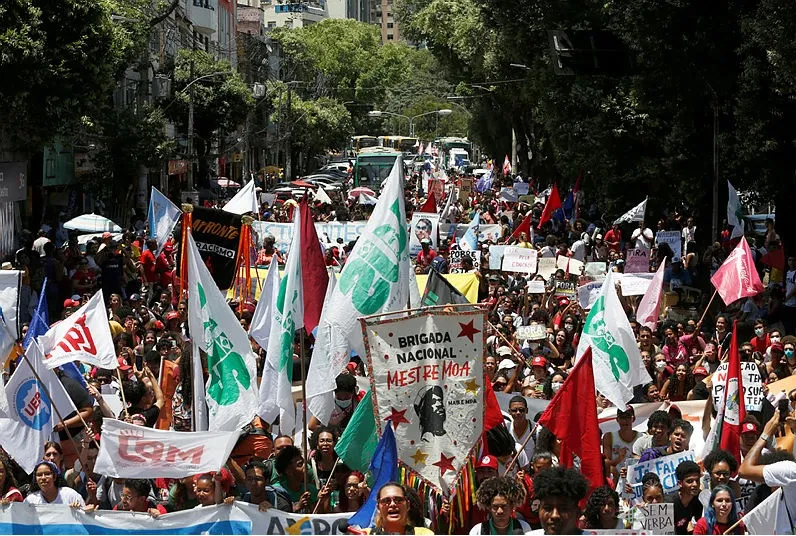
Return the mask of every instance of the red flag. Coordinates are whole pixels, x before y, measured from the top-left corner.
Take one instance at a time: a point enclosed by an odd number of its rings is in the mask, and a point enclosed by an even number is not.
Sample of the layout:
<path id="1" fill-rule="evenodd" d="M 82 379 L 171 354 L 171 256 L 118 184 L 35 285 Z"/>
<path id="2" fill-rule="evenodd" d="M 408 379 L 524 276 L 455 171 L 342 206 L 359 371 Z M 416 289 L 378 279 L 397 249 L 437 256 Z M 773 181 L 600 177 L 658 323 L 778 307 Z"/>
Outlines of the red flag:
<path id="1" fill-rule="evenodd" d="M 764 288 L 755 267 L 753 258 L 746 239 L 742 236 L 740 241 L 710 280 L 727 306 L 741 298 L 752 296 L 764 291 Z"/>
<path id="2" fill-rule="evenodd" d="M 735 321 L 732 334 L 729 355 L 727 375 L 724 390 L 725 406 L 721 430 L 720 447 L 733 455 L 740 466 L 741 461 L 740 442 L 741 424 L 745 418 L 745 407 L 740 360 L 737 341 L 737 321 Z"/>
<path id="3" fill-rule="evenodd" d="M 492 383 L 487 376 L 484 377 L 485 393 L 485 402 L 484 423 L 483 427 L 484 431 L 487 431 L 494 427 L 504 423 L 504 417 L 498 401 L 493 389 Z"/>
<path id="4" fill-rule="evenodd" d="M 427 200 L 421 208 L 416 212 L 431 213 L 437 213 L 437 203 L 434 191 L 430 191 Z"/>
<path id="5" fill-rule="evenodd" d="M 531 221 L 532 211 L 529 211 L 526 216 L 507 240 L 506 242 L 509 242 L 514 239 L 518 239 L 520 234 L 521 233 L 525 232 L 529 240 L 531 240 L 533 235 L 531 227 Z"/>
<path id="6" fill-rule="evenodd" d="M 542 225 L 551 219 L 553 213 L 558 209 L 562 208 L 562 204 L 556 184 L 554 183 L 543 210 L 537 229 L 541 229 Z"/>
<path id="7" fill-rule="evenodd" d="M 595 387 L 591 349 L 588 348 L 556 394 L 539 420 L 539 424 L 544 425 L 561 441 L 561 447 L 559 460 L 562 467 L 573 467 L 573 455 L 578 455 L 581 460 L 580 472 L 589 480 L 591 489 L 604 485 L 603 463 L 603 457 L 601 453 L 601 434 L 598 423 L 595 399 Z"/>
<path id="8" fill-rule="evenodd" d="M 328 283 L 328 274 L 324 257 L 317 234 L 309 205 L 305 197 L 300 206 L 300 249 L 302 276 L 302 282 L 304 290 L 304 325 L 307 332 L 311 333 L 318 325 Z"/>

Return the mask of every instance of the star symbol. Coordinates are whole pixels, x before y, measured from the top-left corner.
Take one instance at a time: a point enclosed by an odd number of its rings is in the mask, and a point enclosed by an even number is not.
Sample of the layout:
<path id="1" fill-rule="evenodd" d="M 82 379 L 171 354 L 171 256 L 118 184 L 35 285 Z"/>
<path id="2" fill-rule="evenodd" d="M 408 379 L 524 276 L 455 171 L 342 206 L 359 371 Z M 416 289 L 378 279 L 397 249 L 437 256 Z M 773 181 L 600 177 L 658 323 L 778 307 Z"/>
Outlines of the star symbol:
<path id="1" fill-rule="evenodd" d="M 460 337 L 465 336 L 469 338 L 471 342 L 475 342 L 473 337 L 476 333 L 480 333 L 480 331 L 474 327 L 474 320 L 467 323 L 463 323 L 459 322 L 461 331 L 458 335 Z"/>
<path id="2" fill-rule="evenodd" d="M 455 459 L 455 456 L 447 457 L 442 453 L 440 453 L 440 460 L 431 464 L 438 467 L 439 467 L 442 474 L 447 471 L 457 472 L 452 463 Z"/>
<path id="3" fill-rule="evenodd" d="M 414 455 L 409 456 L 414 460 L 415 465 L 426 465 L 426 461 L 428 457 L 428 454 L 424 453 L 419 449 L 418 448 Z"/>
<path id="4" fill-rule="evenodd" d="M 391 415 L 385 418 L 385 421 L 389 421 L 393 424 L 393 429 L 396 430 L 399 424 L 404 423 L 409 424 L 410 421 L 407 420 L 405 416 L 407 409 L 402 410 L 398 411 L 393 407 L 391 407 Z"/>
<path id="5" fill-rule="evenodd" d="M 466 391 L 466 394 L 471 394 L 476 395 L 479 388 L 478 381 L 474 378 L 472 378 L 464 383 Z"/>

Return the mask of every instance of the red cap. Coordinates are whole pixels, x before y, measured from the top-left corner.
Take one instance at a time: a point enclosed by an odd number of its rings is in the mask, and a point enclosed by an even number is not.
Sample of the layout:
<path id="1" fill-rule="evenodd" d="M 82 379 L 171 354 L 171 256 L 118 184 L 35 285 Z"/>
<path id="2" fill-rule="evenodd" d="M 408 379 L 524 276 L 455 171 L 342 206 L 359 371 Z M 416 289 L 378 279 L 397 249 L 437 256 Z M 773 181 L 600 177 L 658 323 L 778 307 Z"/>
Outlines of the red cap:
<path id="1" fill-rule="evenodd" d="M 541 356 L 535 356 L 531 362 L 531 366 L 539 366 L 544 367 L 548 364 L 545 358 Z"/>
<path id="2" fill-rule="evenodd" d="M 490 468 L 496 470 L 498 469 L 498 461 L 496 457 L 490 455 L 486 455 L 480 460 L 476 466 L 476 469 L 485 468 Z"/>
<path id="3" fill-rule="evenodd" d="M 173 252 L 174 248 L 174 247 L 172 244 L 168 243 L 163 247 L 163 251 L 168 252 Z"/>
<path id="4" fill-rule="evenodd" d="M 154 322 L 154 329 L 160 331 L 164 330 L 164 324 L 160 321 L 159 320 Z"/>
<path id="5" fill-rule="evenodd" d="M 346 366 L 346 367 L 350 372 L 354 372 L 357 366 L 355 362 L 349 362 Z"/>
<path id="6" fill-rule="evenodd" d="M 106 231 L 102 235 L 102 239 L 108 239 L 112 238 L 112 234 L 111 233 Z"/>
<path id="7" fill-rule="evenodd" d="M 71 298 L 67 298 L 63 303 L 63 307 L 66 308 L 70 308 L 75 306 L 75 304 Z"/>
<path id="8" fill-rule="evenodd" d="M 132 367 L 128 364 L 127 363 L 125 359 L 121 357 L 117 358 L 118 363 L 118 367 L 120 371 L 127 371 L 131 369 Z"/>
<path id="9" fill-rule="evenodd" d="M 165 318 L 167 321 L 180 319 L 179 318 L 179 313 L 175 311 L 171 311 L 166 314 Z"/>
<path id="10" fill-rule="evenodd" d="M 558 305 L 561 306 L 568 305 L 570 302 L 569 298 L 568 298 L 565 296 L 559 296 L 557 300 Z"/>
<path id="11" fill-rule="evenodd" d="M 751 422 L 747 422 L 742 424 L 741 433 L 758 433 L 759 431 L 757 425 Z"/>
<path id="12" fill-rule="evenodd" d="M 777 350 L 781 352 L 784 352 L 784 345 L 780 342 L 775 342 L 771 344 L 770 349 L 772 351 Z"/>
<path id="13" fill-rule="evenodd" d="M 708 373 L 708 372 L 704 367 L 700 366 L 695 368 L 694 368 L 692 372 L 693 375 L 701 374 L 707 377 Z"/>

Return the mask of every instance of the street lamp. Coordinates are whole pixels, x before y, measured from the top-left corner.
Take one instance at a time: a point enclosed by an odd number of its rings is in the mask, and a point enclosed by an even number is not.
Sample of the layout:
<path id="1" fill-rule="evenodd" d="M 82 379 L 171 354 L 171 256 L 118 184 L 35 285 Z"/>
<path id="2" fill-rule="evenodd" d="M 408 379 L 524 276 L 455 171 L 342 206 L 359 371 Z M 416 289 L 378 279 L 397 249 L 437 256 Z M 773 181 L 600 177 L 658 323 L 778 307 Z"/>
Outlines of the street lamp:
<path id="1" fill-rule="evenodd" d="M 409 121 L 410 135 L 412 137 L 414 137 L 414 119 L 424 116 L 433 114 L 437 114 L 439 116 L 447 116 L 452 113 L 452 109 L 440 109 L 412 116 Z"/>
<path id="2" fill-rule="evenodd" d="M 403 118 L 409 121 L 410 127 L 410 136 L 411 134 L 411 117 L 401 114 L 390 112 L 378 110 L 373 110 L 368 112 L 368 116 L 371 117 L 376 118 L 380 117 L 384 115 L 398 117 Z"/>

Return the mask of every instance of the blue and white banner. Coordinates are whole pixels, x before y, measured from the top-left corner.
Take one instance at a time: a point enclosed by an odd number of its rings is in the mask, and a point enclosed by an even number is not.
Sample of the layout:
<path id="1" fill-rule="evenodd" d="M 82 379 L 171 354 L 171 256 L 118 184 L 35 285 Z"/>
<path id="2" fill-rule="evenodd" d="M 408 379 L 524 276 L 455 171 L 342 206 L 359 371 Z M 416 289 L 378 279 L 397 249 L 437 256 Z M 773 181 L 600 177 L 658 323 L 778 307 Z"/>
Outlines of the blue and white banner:
<path id="1" fill-rule="evenodd" d="M 290 514 L 273 509 L 261 513 L 256 505 L 237 502 L 232 505 L 210 506 L 161 515 L 156 519 L 145 513 L 99 510 L 89 513 L 63 505 L 32 505 L 25 503 L 13 503 L 7 506 L 0 506 L 0 534 L 164 534 L 222 534 L 226 535 L 269 534 L 343 534 L 349 514 L 304 515 Z"/>
<path id="2" fill-rule="evenodd" d="M 157 240 L 158 247 L 155 256 L 159 254 L 172 232 L 182 213 L 178 207 L 162 193 L 152 186 L 148 214 L 149 237 Z"/>

